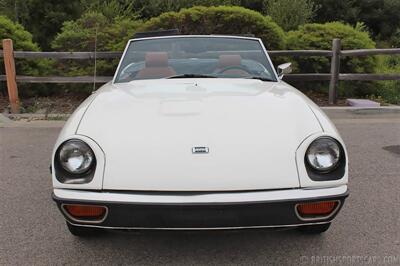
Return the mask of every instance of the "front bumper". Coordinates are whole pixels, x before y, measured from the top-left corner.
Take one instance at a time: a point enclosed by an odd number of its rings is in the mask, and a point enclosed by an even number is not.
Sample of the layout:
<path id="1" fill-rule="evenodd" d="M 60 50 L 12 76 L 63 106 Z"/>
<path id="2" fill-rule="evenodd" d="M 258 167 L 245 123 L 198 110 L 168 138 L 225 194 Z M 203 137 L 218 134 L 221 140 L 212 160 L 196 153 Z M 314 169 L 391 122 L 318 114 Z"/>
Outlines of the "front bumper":
<path id="1" fill-rule="evenodd" d="M 348 195 L 347 186 L 319 189 L 298 189 L 267 191 L 243 192 L 173 193 L 162 193 L 118 192 L 98 192 L 58 189 L 54 189 L 53 198 L 68 222 L 75 225 L 115 229 L 160 229 L 183 230 L 219 229 L 260 228 L 302 226 L 302 225 L 327 223 L 333 220 L 343 205 L 345 199 Z M 316 220 L 301 219 L 295 210 L 295 206 L 300 203 L 326 201 L 324 200 L 337 200 L 339 204 L 333 213 L 328 216 Z M 74 219 L 62 208 L 63 204 L 101 205 L 107 207 L 107 216 L 101 221 L 93 223 Z"/>

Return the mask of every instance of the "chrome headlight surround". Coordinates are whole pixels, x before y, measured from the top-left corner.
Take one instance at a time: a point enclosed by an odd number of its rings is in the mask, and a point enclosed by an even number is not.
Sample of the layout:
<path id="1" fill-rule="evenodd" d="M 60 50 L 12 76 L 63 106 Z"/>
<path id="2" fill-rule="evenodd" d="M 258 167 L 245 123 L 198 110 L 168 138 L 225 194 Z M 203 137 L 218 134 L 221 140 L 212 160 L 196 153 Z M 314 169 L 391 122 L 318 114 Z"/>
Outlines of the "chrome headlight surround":
<path id="1" fill-rule="evenodd" d="M 93 151 L 88 144 L 83 141 L 79 139 L 69 139 L 62 143 L 58 148 L 55 154 L 54 159 L 54 165 L 55 175 L 58 181 L 62 183 L 69 184 L 80 184 L 89 183 L 93 179 L 96 166 L 96 159 L 95 155 Z"/>
<path id="2" fill-rule="evenodd" d="M 345 173 L 346 163 L 346 156 L 343 147 L 339 141 L 331 137 L 327 136 L 321 136 L 312 141 L 309 145 L 305 153 L 304 161 L 308 175 L 313 181 L 322 181 L 337 180 L 343 177 Z"/>

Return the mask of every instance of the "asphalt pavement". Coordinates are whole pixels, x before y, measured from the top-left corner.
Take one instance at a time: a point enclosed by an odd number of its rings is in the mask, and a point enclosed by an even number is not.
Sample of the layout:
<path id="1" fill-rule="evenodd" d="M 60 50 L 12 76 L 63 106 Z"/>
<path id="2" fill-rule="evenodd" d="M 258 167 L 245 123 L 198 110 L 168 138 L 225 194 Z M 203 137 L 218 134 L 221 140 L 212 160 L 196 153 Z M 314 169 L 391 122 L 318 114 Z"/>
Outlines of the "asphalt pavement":
<path id="1" fill-rule="evenodd" d="M 370 116 L 366 115 L 345 117 L 338 115 L 334 120 L 347 145 L 350 163 L 350 196 L 328 232 L 319 236 L 304 235 L 294 230 L 277 231 L 253 230 L 200 232 L 110 232 L 95 238 L 82 239 L 72 236 L 67 230 L 64 220 L 51 199 L 52 186 L 49 171 L 50 155 L 62 122 L 17 122 L 0 123 L 0 265 L 55 265 L 59 264 L 140 265 L 206 265 L 248 264 L 331 265 L 339 264 L 354 265 L 371 264 L 400 265 L 400 116 Z"/>

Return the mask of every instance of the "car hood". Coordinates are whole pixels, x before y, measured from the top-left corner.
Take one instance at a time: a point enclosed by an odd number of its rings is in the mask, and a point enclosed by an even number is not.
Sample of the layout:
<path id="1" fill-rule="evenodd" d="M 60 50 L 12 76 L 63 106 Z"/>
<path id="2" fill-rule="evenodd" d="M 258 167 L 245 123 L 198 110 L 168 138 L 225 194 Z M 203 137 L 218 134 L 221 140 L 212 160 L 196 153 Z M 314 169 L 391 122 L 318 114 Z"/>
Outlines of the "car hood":
<path id="1" fill-rule="evenodd" d="M 103 87 L 86 111 L 80 123 L 77 134 L 88 136 L 98 143 L 103 150 L 106 158 L 103 183 L 103 189 L 116 190 L 178 191 L 226 191 L 292 188 L 300 187 L 295 158 L 296 149 L 307 136 L 322 130 L 315 116 L 301 95 L 283 83 L 244 79 L 163 79 L 137 81 L 121 84 L 107 85 Z M 192 147 L 208 147 L 208 153 L 192 153 Z"/>

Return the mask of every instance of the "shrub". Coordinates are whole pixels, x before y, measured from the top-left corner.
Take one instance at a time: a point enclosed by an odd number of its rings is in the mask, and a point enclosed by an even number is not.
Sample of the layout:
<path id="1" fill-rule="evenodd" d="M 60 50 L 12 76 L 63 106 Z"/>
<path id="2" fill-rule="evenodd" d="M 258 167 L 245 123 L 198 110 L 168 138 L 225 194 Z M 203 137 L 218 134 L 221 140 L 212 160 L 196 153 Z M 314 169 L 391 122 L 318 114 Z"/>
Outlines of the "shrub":
<path id="1" fill-rule="evenodd" d="M 298 30 L 289 32 L 287 39 L 287 48 L 293 50 L 302 49 L 309 50 L 313 49 L 332 50 L 332 40 L 335 38 L 340 38 L 342 47 L 343 50 L 360 49 L 368 49 L 375 48 L 375 43 L 372 41 L 367 32 L 359 31 L 352 27 L 338 22 L 331 22 L 333 23 L 319 24 L 307 24 L 303 26 L 300 26 Z M 341 72 L 358 73 L 373 72 L 376 64 L 376 57 L 342 57 L 340 66 Z M 299 58 L 295 60 L 302 72 L 307 72 L 311 73 L 315 72 L 322 73 L 330 73 L 330 59 L 321 57 L 306 57 L 304 58 Z"/>
<path id="2" fill-rule="evenodd" d="M 287 38 L 287 47 L 294 50 L 301 49 L 309 50 L 312 49 L 332 50 L 332 40 L 335 38 L 341 38 L 342 49 L 346 50 L 357 49 L 370 49 L 375 48 L 375 42 L 369 36 L 368 32 L 361 29 L 358 30 L 349 25 L 338 22 L 333 22 L 324 24 L 308 24 L 300 26 L 298 30 L 289 32 Z M 340 73 L 374 73 L 377 62 L 376 56 L 368 56 L 366 57 L 342 57 L 340 63 Z M 296 70 L 300 69 L 304 73 L 330 73 L 330 58 L 322 57 L 298 57 L 293 59 Z M 339 90 L 341 96 L 363 96 L 373 93 L 375 88 L 371 84 L 360 82 L 341 82 Z M 326 92 L 328 87 L 326 83 L 319 83 L 314 82 L 310 83 L 301 83 L 302 88 L 322 89 Z"/>
<path id="3" fill-rule="evenodd" d="M 127 1 L 132 4 L 133 7 L 141 18 L 146 19 L 158 16 L 165 12 L 170 11 L 178 11 L 183 8 L 189 8 L 195 6 L 240 6 L 261 12 L 263 8 L 263 5 L 266 0 L 149 0 L 122 0 L 123 2 Z"/>
<path id="4" fill-rule="evenodd" d="M 151 19 L 144 24 L 140 31 L 160 30 L 165 29 L 178 28 L 182 34 L 253 34 L 263 40 L 265 46 L 269 49 L 282 49 L 285 45 L 283 30 L 268 16 L 264 16 L 258 12 L 235 6 L 230 7 L 226 6 L 210 7 L 197 6 L 189 9 L 183 9 L 178 12 L 170 12 L 164 13 L 157 17 Z"/>

